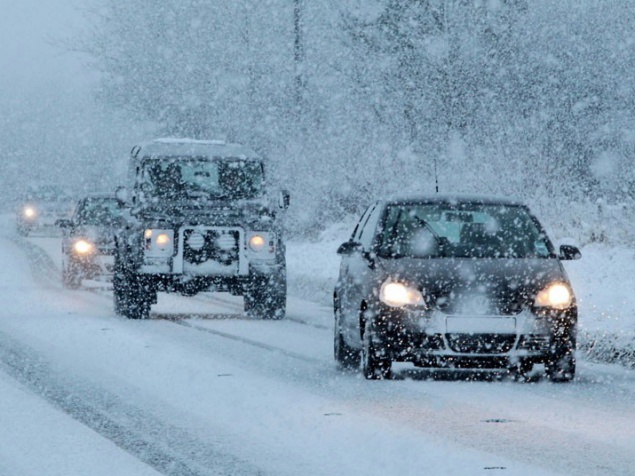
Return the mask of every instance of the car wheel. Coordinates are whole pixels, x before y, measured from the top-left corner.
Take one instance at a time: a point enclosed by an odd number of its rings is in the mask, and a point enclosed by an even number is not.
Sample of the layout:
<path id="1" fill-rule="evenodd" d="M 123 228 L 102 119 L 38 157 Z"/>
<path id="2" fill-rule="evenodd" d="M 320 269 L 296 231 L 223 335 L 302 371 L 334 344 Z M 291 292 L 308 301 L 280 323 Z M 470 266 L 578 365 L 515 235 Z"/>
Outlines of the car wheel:
<path id="1" fill-rule="evenodd" d="M 285 318 L 287 289 L 286 282 L 286 273 L 281 272 L 270 275 L 255 275 L 251 277 L 244 293 L 244 311 L 246 315 L 252 318 L 273 319 L 277 320 Z"/>
<path id="2" fill-rule="evenodd" d="M 350 347 L 345 341 L 341 331 L 341 320 L 340 311 L 337 306 L 335 309 L 334 336 L 334 358 L 339 368 L 343 370 L 356 370 L 360 367 L 361 354 L 360 350 Z"/>
<path id="3" fill-rule="evenodd" d="M 534 365 L 532 362 L 522 359 L 515 364 L 508 367 L 508 371 L 511 378 L 516 381 L 523 382 L 529 381 L 529 374 L 532 372 Z"/>
<path id="4" fill-rule="evenodd" d="M 62 265 L 62 278 L 63 286 L 68 289 L 78 289 L 81 285 L 82 279 L 80 273 L 77 268 L 70 261 Z"/>
<path id="5" fill-rule="evenodd" d="M 363 338 L 362 355 L 362 365 L 364 377 L 370 380 L 378 380 L 390 378 L 391 374 L 391 359 L 386 355 L 386 350 L 381 348 L 374 335 L 372 320 L 366 320 Z"/>
<path id="6" fill-rule="evenodd" d="M 547 377 L 554 382 L 569 382 L 573 380 L 575 376 L 576 366 L 576 362 L 574 353 L 575 347 L 574 343 L 570 340 L 565 342 L 557 343 L 545 363 L 545 369 Z"/>

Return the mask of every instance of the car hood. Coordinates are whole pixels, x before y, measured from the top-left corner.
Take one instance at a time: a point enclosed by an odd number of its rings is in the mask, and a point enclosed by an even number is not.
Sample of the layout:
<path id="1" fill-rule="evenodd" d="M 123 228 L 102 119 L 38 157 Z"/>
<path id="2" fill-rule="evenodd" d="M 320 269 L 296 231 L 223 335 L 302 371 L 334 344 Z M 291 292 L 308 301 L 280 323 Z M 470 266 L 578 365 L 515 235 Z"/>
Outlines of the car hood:
<path id="1" fill-rule="evenodd" d="M 553 282 L 561 282 L 568 283 L 568 278 L 559 260 L 553 258 L 547 259 L 528 258 L 524 259 L 482 259 L 462 258 L 416 259 L 403 258 L 379 260 L 379 265 L 383 271 L 383 278 L 406 282 L 419 288 L 423 293 L 428 304 L 433 308 L 452 314 L 515 314 L 533 303 L 537 293 Z"/>

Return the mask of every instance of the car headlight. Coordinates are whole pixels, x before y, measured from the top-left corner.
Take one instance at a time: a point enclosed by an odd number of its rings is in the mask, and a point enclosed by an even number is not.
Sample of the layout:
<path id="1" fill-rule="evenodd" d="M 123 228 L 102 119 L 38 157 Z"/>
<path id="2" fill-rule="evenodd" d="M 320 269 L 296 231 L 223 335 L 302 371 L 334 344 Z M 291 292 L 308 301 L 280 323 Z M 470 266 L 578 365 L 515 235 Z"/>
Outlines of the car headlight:
<path id="1" fill-rule="evenodd" d="M 90 242 L 86 240 L 82 239 L 78 239 L 73 245 L 73 250 L 77 253 L 81 255 L 85 255 L 90 253 L 94 251 L 94 245 Z"/>
<path id="2" fill-rule="evenodd" d="M 256 252 L 260 252 L 261 251 L 265 248 L 266 244 L 265 238 L 261 235 L 258 234 L 251 236 L 249 240 L 249 247 L 252 251 Z"/>
<path id="3" fill-rule="evenodd" d="M 407 305 L 423 305 L 425 302 L 422 293 L 417 289 L 402 283 L 391 281 L 387 281 L 381 286 L 379 297 L 382 302 L 392 307 L 399 307 Z"/>
<path id="4" fill-rule="evenodd" d="M 554 283 L 541 290 L 536 296 L 535 301 L 535 305 L 539 307 L 550 307 L 556 309 L 565 309 L 571 306 L 573 302 L 573 295 L 569 287 L 562 283 Z"/>
<path id="5" fill-rule="evenodd" d="M 158 229 L 146 229 L 144 233 L 144 241 L 146 254 L 157 256 L 170 256 L 173 254 L 174 246 L 174 230 Z"/>
<path id="6" fill-rule="evenodd" d="M 28 206 L 23 209 L 23 214 L 25 218 L 31 219 L 35 217 L 37 213 L 35 208 L 31 206 Z"/>

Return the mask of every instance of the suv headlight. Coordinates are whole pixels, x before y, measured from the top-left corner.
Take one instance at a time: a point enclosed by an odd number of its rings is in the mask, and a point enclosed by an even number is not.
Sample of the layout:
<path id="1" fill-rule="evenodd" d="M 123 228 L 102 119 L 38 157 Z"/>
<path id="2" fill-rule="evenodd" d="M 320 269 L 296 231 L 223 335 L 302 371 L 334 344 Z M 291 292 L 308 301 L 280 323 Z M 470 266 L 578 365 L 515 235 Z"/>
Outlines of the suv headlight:
<path id="1" fill-rule="evenodd" d="M 258 256 L 266 259 L 266 257 L 275 255 L 276 249 L 276 237 L 275 233 L 267 232 L 261 232 L 258 231 L 254 232 L 248 233 L 247 238 L 247 244 L 250 252 L 260 255 Z"/>
<path id="2" fill-rule="evenodd" d="M 388 280 L 389 281 L 384 282 L 380 290 L 379 297 L 382 302 L 392 307 L 400 307 L 408 305 L 420 306 L 425 304 L 425 303 L 422 293 L 416 288 L 403 283 L 396 282 Z"/>
<path id="3" fill-rule="evenodd" d="M 144 233 L 144 246 L 146 255 L 164 257 L 168 257 L 173 255 L 174 247 L 174 231 L 166 229 L 146 229 Z"/>
<path id="4" fill-rule="evenodd" d="M 573 302 L 573 295 L 570 289 L 566 284 L 560 283 L 553 283 L 537 293 L 535 300 L 535 306 L 540 307 L 550 307 L 556 309 L 565 309 L 571 306 Z"/>

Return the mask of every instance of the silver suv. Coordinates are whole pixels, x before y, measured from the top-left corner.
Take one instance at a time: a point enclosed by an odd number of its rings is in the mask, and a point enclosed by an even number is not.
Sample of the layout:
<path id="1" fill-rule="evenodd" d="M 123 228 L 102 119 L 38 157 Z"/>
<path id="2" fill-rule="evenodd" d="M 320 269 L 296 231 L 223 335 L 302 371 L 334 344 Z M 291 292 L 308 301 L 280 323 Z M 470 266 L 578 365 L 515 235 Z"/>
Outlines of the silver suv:
<path id="1" fill-rule="evenodd" d="M 152 303 L 156 303 L 158 291 L 175 292 L 188 296 L 204 291 L 228 292 L 244 296 L 244 311 L 250 316 L 268 319 L 284 318 L 286 305 L 286 279 L 285 246 L 282 235 L 281 218 L 289 203 L 289 193 L 282 191 L 272 198 L 265 190 L 265 163 L 253 150 L 241 145 L 215 141 L 180 139 L 158 139 L 134 147 L 130 156 L 127 188 L 119 190 L 117 194 L 123 208 L 123 226 L 117 231 L 113 285 L 115 311 L 131 319 L 148 318 Z"/>

